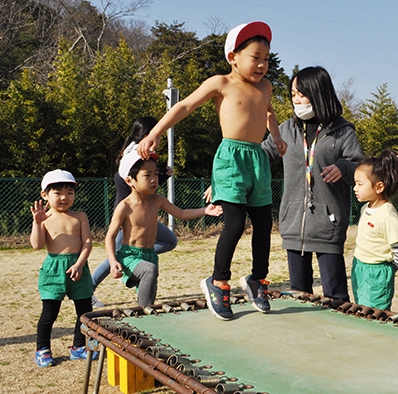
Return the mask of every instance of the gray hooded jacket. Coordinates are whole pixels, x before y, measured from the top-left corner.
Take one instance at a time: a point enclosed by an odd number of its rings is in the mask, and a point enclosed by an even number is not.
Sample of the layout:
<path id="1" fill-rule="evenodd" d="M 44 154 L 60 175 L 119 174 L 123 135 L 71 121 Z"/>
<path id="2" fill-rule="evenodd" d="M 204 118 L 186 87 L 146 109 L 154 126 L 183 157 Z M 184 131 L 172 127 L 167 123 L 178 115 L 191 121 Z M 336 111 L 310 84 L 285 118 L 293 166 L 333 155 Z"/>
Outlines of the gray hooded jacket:
<path id="1" fill-rule="evenodd" d="M 313 194 L 312 209 L 308 207 L 309 194 L 306 176 L 306 163 L 304 153 L 304 133 L 295 124 L 293 119 L 289 119 L 279 126 L 282 138 L 288 143 L 287 151 L 283 157 L 284 179 L 284 190 L 279 213 L 279 221 L 280 233 L 283 240 L 282 244 L 285 249 L 300 251 L 343 254 L 350 214 L 350 188 L 353 184 L 353 179 L 356 163 L 362 158 L 363 154 L 355 133 L 355 126 L 340 116 L 331 125 L 320 132 L 315 146 L 313 168 Z M 320 174 L 326 166 L 334 164 L 341 170 L 342 178 L 333 184 L 324 182 Z M 261 145 L 267 151 L 271 164 L 280 158 L 271 135 Z"/>

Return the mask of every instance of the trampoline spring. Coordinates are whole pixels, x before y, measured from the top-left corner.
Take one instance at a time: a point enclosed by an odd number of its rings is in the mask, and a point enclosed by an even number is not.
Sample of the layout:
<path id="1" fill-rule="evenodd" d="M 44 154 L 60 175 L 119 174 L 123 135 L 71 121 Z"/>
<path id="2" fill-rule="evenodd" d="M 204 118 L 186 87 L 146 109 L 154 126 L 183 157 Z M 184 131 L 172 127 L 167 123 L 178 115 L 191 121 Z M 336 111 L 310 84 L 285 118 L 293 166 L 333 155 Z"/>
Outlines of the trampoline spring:
<path id="1" fill-rule="evenodd" d="M 309 297 L 309 301 L 312 303 L 316 302 L 316 301 L 320 300 L 321 297 L 318 295 L 312 295 Z"/>
<path id="2" fill-rule="evenodd" d="M 122 317 L 121 316 L 123 312 L 119 309 L 114 309 L 112 312 L 112 316 L 114 319 L 118 319 Z"/>
<path id="3" fill-rule="evenodd" d="M 127 317 L 130 317 L 134 315 L 135 313 L 135 311 L 133 309 L 129 308 L 125 308 L 124 307 L 123 312 Z"/>
<path id="4" fill-rule="evenodd" d="M 344 303 L 340 305 L 337 307 L 337 311 L 345 313 L 347 311 L 352 307 L 352 304 L 349 302 L 344 302 Z"/>
<path id="5" fill-rule="evenodd" d="M 372 315 L 374 311 L 373 310 L 372 308 L 365 306 L 364 305 L 359 313 L 359 316 L 364 317 L 368 317 Z"/>
<path id="6" fill-rule="evenodd" d="M 174 313 L 175 311 L 175 309 L 171 306 L 167 304 L 162 304 L 162 310 L 167 313 Z"/>
<path id="7" fill-rule="evenodd" d="M 376 309 L 374 309 L 374 311 L 372 315 L 371 314 L 371 319 L 374 320 L 385 320 L 385 317 L 386 315 L 384 310 Z"/>
<path id="8" fill-rule="evenodd" d="M 216 376 L 206 375 L 198 375 L 196 378 L 197 381 L 202 384 L 206 386 L 206 387 L 213 388 L 217 387 L 220 383 L 220 378 Z"/>
<path id="9" fill-rule="evenodd" d="M 190 304 L 183 302 L 185 303 L 181 303 L 180 306 L 181 307 L 183 311 L 194 311 L 194 307 L 192 305 L 188 305 Z"/>
<path id="10" fill-rule="evenodd" d="M 346 312 L 347 314 L 352 315 L 358 314 L 362 308 L 360 305 L 356 304 L 352 304 L 352 305 Z"/>
<path id="11" fill-rule="evenodd" d="M 139 338 L 136 344 L 139 348 L 141 348 L 145 349 L 149 347 L 150 346 L 155 346 L 157 342 L 156 341 L 140 337 L 142 338 Z"/>
<path id="12" fill-rule="evenodd" d="M 189 376 L 197 380 L 201 376 L 207 376 L 209 377 L 214 375 L 208 370 L 202 369 L 204 368 L 197 367 L 197 369 L 191 369 L 189 373 Z"/>
<path id="13" fill-rule="evenodd" d="M 191 377 L 193 377 L 197 371 L 200 371 L 200 367 L 192 365 L 183 364 L 179 364 L 176 369 Z"/>
<path id="14" fill-rule="evenodd" d="M 157 358 L 160 358 L 164 360 L 167 360 L 170 356 L 175 355 L 176 351 L 174 349 L 165 347 L 166 346 L 159 346 L 157 350 Z"/>
<path id="15" fill-rule="evenodd" d="M 398 322 L 398 314 L 394 314 L 396 315 L 393 315 L 387 318 L 387 322 L 391 322 L 396 323 Z"/>
<path id="16" fill-rule="evenodd" d="M 207 307 L 207 301 L 204 299 L 197 299 L 195 303 L 198 308 L 202 309 L 206 309 Z"/>
<path id="17" fill-rule="evenodd" d="M 175 354 L 174 354 L 170 356 L 166 361 L 167 364 L 173 367 L 176 367 L 181 364 L 189 365 L 191 364 L 190 360 L 184 357 L 179 356 Z"/>
<path id="18" fill-rule="evenodd" d="M 140 332 L 138 330 L 128 327 L 123 327 L 120 332 L 120 336 L 124 339 L 127 340 L 130 336 L 134 334 L 139 335 Z"/>
<path id="19" fill-rule="evenodd" d="M 218 393 L 223 394 L 232 394 L 236 392 L 237 391 L 244 390 L 245 386 L 241 384 L 233 383 L 219 383 L 215 388 Z"/>
<path id="20" fill-rule="evenodd" d="M 158 315 L 157 311 L 155 309 L 148 306 L 144 307 L 143 306 L 143 311 L 145 315 Z"/>

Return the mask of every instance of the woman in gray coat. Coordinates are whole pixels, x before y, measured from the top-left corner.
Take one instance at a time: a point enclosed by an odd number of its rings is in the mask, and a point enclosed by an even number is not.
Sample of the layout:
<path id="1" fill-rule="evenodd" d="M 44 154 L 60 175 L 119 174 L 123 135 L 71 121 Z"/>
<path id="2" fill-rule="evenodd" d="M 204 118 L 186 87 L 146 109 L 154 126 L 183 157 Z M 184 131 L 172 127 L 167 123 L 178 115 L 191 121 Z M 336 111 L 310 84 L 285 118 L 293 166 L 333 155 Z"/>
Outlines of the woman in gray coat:
<path id="1" fill-rule="evenodd" d="M 284 178 L 284 190 L 279 215 L 279 225 L 284 247 L 287 251 L 291 289 L 313 293 L 313 279 L 312 256 L 315 251 L 318 260 L 324 296 L 345 301 L 349 301 L 345 263 L 343 254 L 350 214 L 350 187 L 353 183 L 353 177 L 356 165 L 363 155 L 353 125 L 342 117 L 342 107 L 338 99 L 328 72 L 322 67 L 306 67 L 293 76 L 290 83 L 290 97 L 294 109 L 293 117 L 280 125 L 281 136 L 289 145 L 283 158 Z M 280 158 L 270 135 L 263 143 L 263 148 L 268 152 L 271 162 Z"/>

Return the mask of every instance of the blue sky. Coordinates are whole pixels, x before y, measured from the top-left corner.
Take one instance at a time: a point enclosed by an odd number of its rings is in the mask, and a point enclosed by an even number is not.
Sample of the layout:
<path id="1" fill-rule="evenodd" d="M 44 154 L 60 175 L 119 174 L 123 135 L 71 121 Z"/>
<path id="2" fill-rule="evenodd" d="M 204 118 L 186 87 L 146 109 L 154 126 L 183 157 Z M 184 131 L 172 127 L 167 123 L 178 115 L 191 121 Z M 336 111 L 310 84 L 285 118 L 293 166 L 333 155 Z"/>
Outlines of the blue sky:
<path id="1" fill-rule="evenodd" d="M 169 24 L 175 22 L 185 22 L 186 30 L 196 32 L 198 38 L 202 38 L 210 33 L 206 24 L 212 18 L 219 18 L 227 31 L 237 25 L 255 20 L 261 20 L 269 24 L 273 32 L 271 51 L 277 54 L 285 71 L 289 76 L 296 63 L 301 68 L 311 65 L 321 65 L 330 72 L 336 89 L 340 89 L 351 77 L 355 80 L 351 89 L 359 100 L 372 99 L 372 95 L 383 83 L 387 83 L 387 89 L 394 101 L 398 103 L 398 0 L 392 0 L 249 0 L 155 0 L 149 8 L 138 13 L 135 18 L 144 20 L 150 26 L 154 26 L 155 20 Z M 90 0 L 93 5 L 100 6 L 102 0 Z M 133 0 L 114 0 L 126 4 Z"/>

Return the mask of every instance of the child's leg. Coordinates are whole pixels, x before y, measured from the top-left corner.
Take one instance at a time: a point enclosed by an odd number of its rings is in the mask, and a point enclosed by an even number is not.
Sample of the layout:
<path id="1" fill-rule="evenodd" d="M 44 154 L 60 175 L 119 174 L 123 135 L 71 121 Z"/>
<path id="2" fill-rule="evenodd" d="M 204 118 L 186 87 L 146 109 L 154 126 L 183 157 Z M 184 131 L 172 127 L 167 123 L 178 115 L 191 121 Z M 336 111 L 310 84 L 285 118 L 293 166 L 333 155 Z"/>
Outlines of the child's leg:
<path id="1" fill-rule="evenodd" d="M 153 305 L 155 301 L 157 289 L 157 280 L 159 272 L 157 267 L 154 263 L 146 261 L 142 261 L 134 268 L 133 273 L 133 277 L 139 281 L 138 290 L 138 305 L 143 306 Z"/>
<path id="2" fill-rule="evenodd" d="M 157 226 L 157 232 L 156 239 L 154 247 L 156 253 L 159 254 L 167 252 L 173 250 L 177 245 L 177 239 L 173 232 L 166 226 L 158 221 Z"/>
<path id="3" fill-rule="evenodd" d="M 74 333 L 73 346 L 78 347 L 86 346 L 85 345 L 85 335 L 81 333 L 80 327 L 81 327 L 80 317 L 84 314 L 92 311 L 92 307 L 91 298 L 92 297 L 78 300 L 74 300 L 75 307 L 77 318 L 75 326 Z"/>
<path id="4" fill-rule="evenodd" d="M 246 217 L 246 205 L 222 202 L 224 221 L 224 225 L 219 239 L 217 245 L 215 256 L 215 262 L 213 274 L 213 279 L 220 281 L 228 281 L 231 277 L 231 273 L 230 268 L 233 255 L 244 230 Z"/>
<path id="5" fill-rule="evenodd" d="M 272 223 L 271 205 L 267 205 L 260 207 L 246 207 L 247 211 L 252 223 L 253 230 L 252 235 L 252 253 L 253 259 L 251 280 L 265 279 L 268 273 Z"/>
<path id="6" fill-rule="evenodd" d="M 51 335 L 52 328 L 54 323 L 58 316 L 61 304 L 61 301 L 53 300 L 42 300 L 42 311 L 37 327 L 37 343 L 36 347 L 38 351 L 44 347 L 46 347 L 50 349 Z"/>

